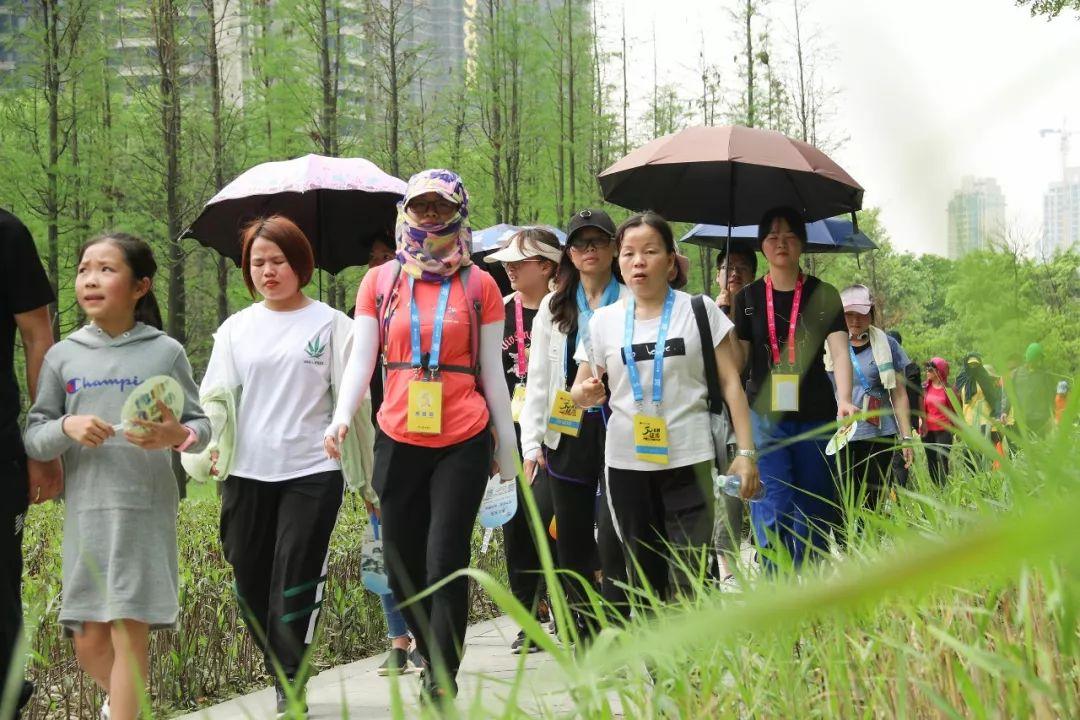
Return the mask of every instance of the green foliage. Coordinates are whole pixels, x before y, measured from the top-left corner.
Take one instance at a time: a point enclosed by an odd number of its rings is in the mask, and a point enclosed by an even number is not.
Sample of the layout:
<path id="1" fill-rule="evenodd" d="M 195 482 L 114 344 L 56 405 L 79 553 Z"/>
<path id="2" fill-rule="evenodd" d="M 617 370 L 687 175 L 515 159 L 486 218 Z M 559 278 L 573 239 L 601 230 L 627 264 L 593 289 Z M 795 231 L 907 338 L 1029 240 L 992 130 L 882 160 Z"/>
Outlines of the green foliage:
<path id="1" fill-rule="evenodd" d="M 1030 11 L 1032 16 L 1041 15 L 1045 15 L 1048 20 L 1057 17 L 1064 9 L 1071 9 L 1080 13 L 1080 0 L 1016 0 L 1016 4 L 1023 7 L 1030 6 Z"/>
<path id="2" fill-rule="evenodd" d="M 213 485 L 193 486 L 193 498 L 182 503 L 178 526 L 180 574 L 180 614 L 176 630 L 152 634 L 149 690 L 156 710 L 161 716 L 194 709 L 269 684 L 262 658 L 243 625 L 234 596 L 232 572 L 222 555 L 218 532 L 220 505 Z M 24 598 L 31 638 L 29 676 L 40 688 L 25 716 L 30 719 L 69 717 L 96 717 L 102 698 L 93 681 L 78 670 L 70 642 L 62 637 L 57 619 L 60 602 L 63 505 L 51 503 L 31 510 L 24 540 L 26 559 Z M 316 671 L 379 653 L 386 650 L 386 626 L 379 598 L 362 588 L 360 550 L 368 513 L 357 495 L 347 495 L 331 542 L 328 583 L 312 664 Z M 506 583 L 501 544 L 497 539 L 483 556 L 479 553 L 480 533 L 476 534 L 475 566 Z M 492 617 L 498 610 L 489 598 L 472 588 L 469 621 L 474 622 Z"/>

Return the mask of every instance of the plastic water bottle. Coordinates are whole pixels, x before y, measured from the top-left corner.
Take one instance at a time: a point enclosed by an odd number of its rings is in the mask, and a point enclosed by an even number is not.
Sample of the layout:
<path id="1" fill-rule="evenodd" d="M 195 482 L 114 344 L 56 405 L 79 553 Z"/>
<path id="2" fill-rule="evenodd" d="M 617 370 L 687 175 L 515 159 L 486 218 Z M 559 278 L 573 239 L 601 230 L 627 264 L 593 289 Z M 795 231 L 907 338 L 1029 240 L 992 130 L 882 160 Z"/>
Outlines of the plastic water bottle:
<path id="1" fill-rule="evenodd" d="M 736 474 L 728 475 L 713 474 L 714 483 L 714 492 L 718 500 L 722 492 L 723 493 L 733 497 L 740 498 L 740 493 L 742 480 L 741 476 Z M 760 485 L 759 489 L 756 495 L 749 500 L 756 503 L 764 498 L 766 493 L 764 485 Z"/>

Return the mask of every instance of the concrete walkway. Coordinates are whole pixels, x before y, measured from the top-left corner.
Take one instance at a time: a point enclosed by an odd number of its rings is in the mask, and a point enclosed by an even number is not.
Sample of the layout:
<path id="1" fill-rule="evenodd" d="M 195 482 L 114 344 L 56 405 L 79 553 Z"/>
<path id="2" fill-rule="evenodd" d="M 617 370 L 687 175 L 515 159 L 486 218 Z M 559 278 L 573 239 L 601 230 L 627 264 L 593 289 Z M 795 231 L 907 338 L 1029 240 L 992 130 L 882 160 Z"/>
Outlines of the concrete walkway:
<path id="1" fill-rule="evenodd" d="M 499 716 L 505 708 L 519 666 L 522 662 L 527 670 L 517 691 L 516 705 L 525 715 L 533 717 L 554 713 L 564 714 L 573 709 L 573 702 L 559 683 L 559 669 L 546 653 L 535 653 L 523 657 L 510 654 L 509 647 L 518 630 L 517 625 L 505 616 L 470 627 L 466 636 L 466 652 L 459 677 L 460 691 L 457 703 L 460 710 L 472 709 L 478 701 L 486 717 Z M 386 655 L 374 657 L 326 670 L 308 682 L 309 720 L 379 720 L 391 717 L 391 678 L 378 676 L 376 671 Z M 274 693 L 271 687 L 182 717 L 182 720 L 263 720 L 275 717 Z M 418 717 L 419 673 L 412 673 L 400 679 L 398 684 L 405 717 Z"/>

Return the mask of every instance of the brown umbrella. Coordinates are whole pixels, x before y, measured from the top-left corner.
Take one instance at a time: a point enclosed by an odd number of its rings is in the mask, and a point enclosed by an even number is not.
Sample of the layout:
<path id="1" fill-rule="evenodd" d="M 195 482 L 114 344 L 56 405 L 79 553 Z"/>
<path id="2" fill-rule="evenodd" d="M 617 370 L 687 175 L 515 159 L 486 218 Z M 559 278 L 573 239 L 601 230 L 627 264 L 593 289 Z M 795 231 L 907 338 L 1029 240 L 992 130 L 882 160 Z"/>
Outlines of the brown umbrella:
<path id="1" fill-rule="evenodd" d="M 597 176 L 606 201 L 634 210 L 653 209 L 672 221 L 738 225 L 757 223 L 765 211 L 778 206 L 790 206 L 801 212 L 807 222 L 854 212 L 862 207 L 863 188 L 846 172 L 817 148 L 774 131 L 735 126 L 692 127 L 654 140 L 631 152 Z"/>

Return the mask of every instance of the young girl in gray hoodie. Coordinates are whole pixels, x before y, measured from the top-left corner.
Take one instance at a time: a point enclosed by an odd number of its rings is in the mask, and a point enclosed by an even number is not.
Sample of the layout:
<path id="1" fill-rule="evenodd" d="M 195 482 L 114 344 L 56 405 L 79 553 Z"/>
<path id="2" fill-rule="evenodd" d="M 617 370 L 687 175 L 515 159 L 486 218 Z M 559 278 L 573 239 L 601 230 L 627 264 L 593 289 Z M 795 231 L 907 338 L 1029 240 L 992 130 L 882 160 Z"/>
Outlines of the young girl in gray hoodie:
<path id="1" fill-rule="evenodd" d="M 171 462 L 173 451 L 198 450 L 210 439 L 210 424 L 198 404 L 197 388 L 183 347 L 161 331 L 161 317 L 151 289 L 156 266 L 150 247 L 137 237 L 117 233 L 94 238 L 80 249 L 75 287 L 77 300 L 91 323 L 51 348 L 44 359 L 37 397 L 27 419 L 25 442 L 28 456 L 42 461 L 62 457 L 65 471 L 62 604 L 59 619 L 67 634 L 72 635 L 79 664 L 110 695 L 102 717 L 124 720 L 136 718 L 147 679 L 149 631 L 174 627 L 179 612 L 176 520 L 179 496 Z M 162 374 L 178 380 L 185 398 L 179 419 L 159 400 L 162 422 L 136 421 L 118 433 L 124 401 L 143 380 Z"/>

